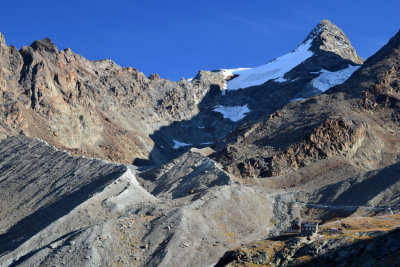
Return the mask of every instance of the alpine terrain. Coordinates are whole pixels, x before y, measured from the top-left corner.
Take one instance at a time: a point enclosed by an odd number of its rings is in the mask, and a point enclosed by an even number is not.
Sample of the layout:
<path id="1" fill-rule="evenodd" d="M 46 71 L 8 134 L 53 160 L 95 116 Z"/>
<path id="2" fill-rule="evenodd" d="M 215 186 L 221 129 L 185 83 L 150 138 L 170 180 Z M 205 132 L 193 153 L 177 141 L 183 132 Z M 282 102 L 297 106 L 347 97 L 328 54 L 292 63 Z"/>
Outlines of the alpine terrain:
<path id="1" fill-rule="evenodd" d="M 148 77 L 134 68 L 124 68 L 109 60 L 90 61 L 68 49 L 60 51 L 50 39 L 37 40 L 19 50 L 6 44 L 4 36 L 0 37 L 0 266 L 330 266 L 394 266 L 400 262 L 399 230 L 400 226 L 400 32 L 365 62 L 357 53 L 342 30 L 328 20 L 322 20 L 293 51 L 257 67 L 201 71 L 192 79 L 173 82 L 152 74 Z M 297 221 L 318 223 L 319 227 L 312 236 L 286 232 Z"/>

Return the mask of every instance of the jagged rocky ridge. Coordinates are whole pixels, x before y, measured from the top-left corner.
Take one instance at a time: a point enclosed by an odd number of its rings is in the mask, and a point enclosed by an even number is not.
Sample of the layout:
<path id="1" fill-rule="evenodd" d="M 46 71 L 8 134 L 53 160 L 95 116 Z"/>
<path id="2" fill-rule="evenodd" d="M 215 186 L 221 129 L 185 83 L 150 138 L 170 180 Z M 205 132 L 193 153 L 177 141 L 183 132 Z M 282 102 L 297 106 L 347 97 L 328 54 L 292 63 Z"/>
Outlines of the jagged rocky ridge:
<path id="1" fill-rule="evenodd" d="M 308 58 L 278 77 L 248 88 L 230 90 L 228 85 L 246 73 L 233 71 L 229 78 L 222 71 L 200 72 L 193 81 L 170 82 L 152 74 L 149 78 L 131 68 L 121 68 L 110 61 L 91 62 L 67 50 L 59 52 L 49 39 L 38 41 L 20 50 L 6 46 L 3 37 L 0 43 L 0 83 L 2 91 L 0 121 L 0 130 L 4 139 L 1 143 L 0 194 L 6 199 L 24 191 L 26 198 L 13 197 L 10 205 L 3 200 L 1 244 L 0 264 L 15 266 L 85 265 L 200 266 L 215 264 L 225 252 L 248 242 L 277 235 L 296 217 L 328 220 L 338 215 L 337 210 L 343 209 L 341 216 L 378 214 L 399 203 L 398 170 L 399 148 L 398 131 L 398 69 L 399 33 L 342 85 L 331 88 L 323 94 L 320 86 L 343 82 L 340 72 L 347 69 L 355 70 L 362 62 L 341 30 L 328 21 L 322 21 L 299 47 L 309 44 Z M 23 136 L 9 137 L 19 133 L 41 138 L 53 145 L 77 155 L 84 155 L 147 166 L 141 168 L 68 155 L 35 139 Z M 241 120 L 231 120 L 214 111 L 217 106 L 246 106 L 251 110 Z M 85 192 L 67 206 L 62 202 L 75 192 Z M 47 217 L 39 216 L 52 208 L 59 212 Z M 331 207 L 315 212 L 315 203 Z"/>
<path id="2" fill-rule="evenodd" d="M 43 139 L 60 148 L 64 148 L 76 154 L 84 154 L 115 161 L 132 163 L 134 159 L 147 157 L 155 143 L 148 136 L 162 126 L 177 120 L 188 119 L 198 112 L 198 105 L 210 89 L 224 82 L 218 75 L 201 71 L 192 82 L 182 80 L 176 83 L 161 79 L 156 74 L 146 78 L 144 74 L 132 68 L 122 68 L 109 60 L 89 61 L 67 49 L 59 51 L 49 39 L 34 42 L 31 46 L 24 47 L 19 51 L 13 46 L 6 46 L 3 36 L 0 36 L 2 112 L 1 113 L 1 138 L 20 133 Z"/>

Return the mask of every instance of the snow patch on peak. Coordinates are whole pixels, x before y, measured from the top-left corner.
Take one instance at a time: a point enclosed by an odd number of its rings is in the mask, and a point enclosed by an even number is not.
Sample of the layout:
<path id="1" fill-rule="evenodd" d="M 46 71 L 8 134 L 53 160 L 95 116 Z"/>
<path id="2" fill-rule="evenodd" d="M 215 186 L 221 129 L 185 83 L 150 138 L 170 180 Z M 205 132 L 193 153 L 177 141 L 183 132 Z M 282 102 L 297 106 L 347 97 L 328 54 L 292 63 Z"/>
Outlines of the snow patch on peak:
<path id="1" fill-rule="evenodd" d="M 189 144 L 178 141 L 174 139 L 173 141 L 174 143 L 173 149 L 179 149 L 181 147 L 186 146 L 190 146 L 193 144 Z"/>
<path id="2" fill-rule="evenodd" d="M 226 107 L 228 106 L 219 105 L 214 109 L 213 110 L 213 111 L 218 112 L 222 114 L 224 119 L 225 118 L 229 119 L 232 121 L 236 122 L 244 118 L 248 112 L 252 111 L 248 108 L 247 104 L 243 106 Z"/>
<path id="3" fill-rule="evenodd" d="M 201 143 L 201 145 L 210 145 L 215 143 L 213 142 L 205 142 Z"/>
<path id="4" fill-rule="evenodd" d="M 312 86 L 317 89 L 323 92 L 327 91 L 330 88 L 339 84 L 341 84 L 345 82 L 354 72 L 360 68 L 360 66 L 356 66 L 348 65 L 348 68 L 343 69 L 335 72 L 331 72 L 327 70 L 322 69 L 320 72 L 321 73 L 318 77 L 313 79 L 311 82 Z"/>
<path id="5" fill-rule="evenodd" d="M 298 65 L 313 55 L 313 52 L 309 51 L 313 39 L 310 39 L 303 43 L 294 50 L 287 54 L 277 58 L 261 66 L 249 69 L 244 68 L 236 69 L 225 70 L 221 70 L 221 72 L 226 78 L 233 75 L 238 75 L 238 77 L 232 79 L 227 82 L 226 89 L 231 90 L 235 90 L 263 84 L 269 80 L 274 80 L 277 82 L 284 82 L 287 80 L 283 78 L 284 74 L 291 70 Z"/>
<path id="6" fill-rule="evenodd" d="M 279 83 L 285 82 L 288 80 L 282 77 L 280 77 L 274 80 L 276 82 L 281 82 Z"/>
<path id="7" fill-rule="evenodd" d="M 300 97 L 296 98 L 295 98 L 291 100 L 290 99 L 290 103 L 291 103 L 304 100 L 306 98 Z"/>
<path id="8" fill-rule="evenodd" d="M 252 68 L 236 68 L 234 69 L 222 69 L 218 72 L 221 73 L 224 77 L 224 79 L 228 79 L 230 77 L 234 75 L 234 72 L 242 71 L 244 70 L 248 70 Z"/>

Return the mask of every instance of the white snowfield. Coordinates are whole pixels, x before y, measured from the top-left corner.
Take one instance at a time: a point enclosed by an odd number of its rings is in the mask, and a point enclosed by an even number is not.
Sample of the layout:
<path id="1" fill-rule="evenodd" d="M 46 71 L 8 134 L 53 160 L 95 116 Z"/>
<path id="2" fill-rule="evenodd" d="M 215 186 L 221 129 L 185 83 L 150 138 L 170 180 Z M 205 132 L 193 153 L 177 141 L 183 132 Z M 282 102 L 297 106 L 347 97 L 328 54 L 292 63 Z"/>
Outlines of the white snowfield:
<path id="1" fill-rule="evenodd" d="M 311 82 L 312 86 L 317 89 L 323 92 L 327 91 L 330 88 L 336 85 L 344 83 L 354 72 L 360 68 L 360 66 L 356 66 L 348 65 L 348 68 L 343 69 L 335 72 L 331 72 L 327 70 L 322 69 L 319 73 L 321 73 L 318 77 L 313 79 Z"/>
<path id="2" fill-rule="evenodd" d="M 189 146 L 193 144 L 189 144 L 177 141 L 178 140 L 173 139 L 174 144 L 173 149 L 180 149 L 178 148 L 185 146 Z"/>
<path id="3" fill-rule="evenodd" d="M 223 118 L 226 118 L 236 122 L 242 119 L 246 116 L 245 114 L 251 111 L 248 107 L 247 104 L 243 106 L 226 107 L 228 106 L 218 105 L 215 109 L 214 107 L 213 111 L 221 113 L 223 116 Z"/>
<path id="4" fill-rule="evenodd" d="M 230 90 L 235 90 L 263 84 L 269 80 L 274 80 L 277 82 L 285 82 L 284 74 L 288 72 L 313 55 L 313 53 L 307 49 L 310 48 L 313 37 L 306 42 L 297 47 L 296 49 L 289 53 L 275 59 L 261 66 L 252 68 L 225 69 L 220 71 L 226 78 L 232 75 L 239 75 L 239 76 L 227 82 L 225 89 Z"/>

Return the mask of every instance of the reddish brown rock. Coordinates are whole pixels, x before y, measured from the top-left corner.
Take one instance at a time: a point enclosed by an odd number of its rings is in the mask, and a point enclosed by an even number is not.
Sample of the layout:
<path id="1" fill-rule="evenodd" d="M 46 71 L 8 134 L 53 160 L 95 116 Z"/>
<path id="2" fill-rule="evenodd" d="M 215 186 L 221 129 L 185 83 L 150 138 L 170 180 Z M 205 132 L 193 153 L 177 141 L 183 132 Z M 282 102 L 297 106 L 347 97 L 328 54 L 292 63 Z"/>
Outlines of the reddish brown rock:
<path id="1" fill-rule="evenodd" d="M 136 158 L 147 159 L 154 145 L 150 135 L 156 130 L 177 120 L 187 119 L 195 115 L 198 111 L 197 105 L 207 93 L 211 85 L 223 85 L 223 80 L 219 75 L 208 72 L 202 72 L 191 82 L 184 80 L 177 82 L 162 79 L 157 75 L 152 75 L 149 79 L 142 73 L 132 68 L 122 68 L 110 60 L 90 61 L 74 53 L 69 49 L 59 51 L 52 41 L 47 38 L 24 47 L 19 51 L 12 46 L 8 47 L 5 42 L 4 37 L 0 34 L 0 92 L 2 93 L 0 111 L 0 139 L 17 134 L 22 131 L 27 135 L 40 138 L 60 148 L 65 149 L 77 154 L 83 154 L 114 161 L 132 163 Z"/>

